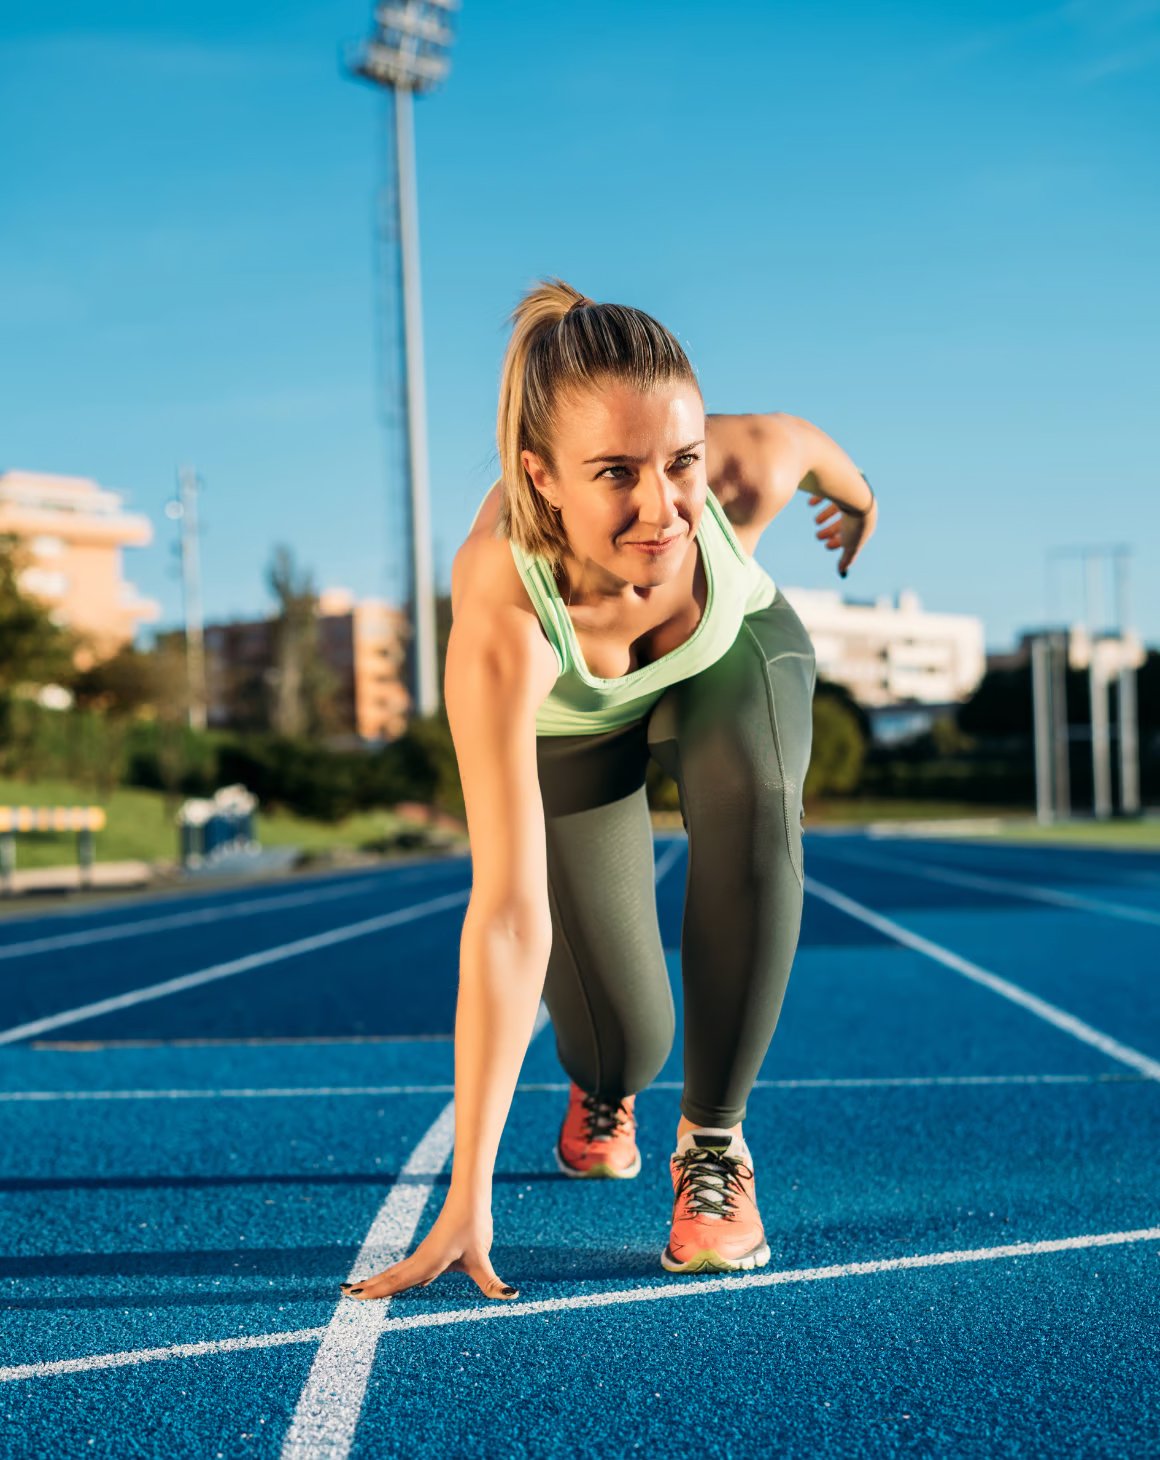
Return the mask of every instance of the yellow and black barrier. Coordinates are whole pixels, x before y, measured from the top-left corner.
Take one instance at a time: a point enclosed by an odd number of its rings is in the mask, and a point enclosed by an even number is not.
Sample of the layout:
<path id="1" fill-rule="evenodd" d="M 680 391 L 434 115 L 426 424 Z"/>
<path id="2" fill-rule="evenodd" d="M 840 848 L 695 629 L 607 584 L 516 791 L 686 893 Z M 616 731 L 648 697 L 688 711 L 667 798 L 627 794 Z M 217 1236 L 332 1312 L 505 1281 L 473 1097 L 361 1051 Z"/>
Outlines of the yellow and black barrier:
<path id="1" fill-rule="evenodd" d="M 105 828 L 107 820 L 105 809 L 99 806 L 0 806 L 0 882 L 5 892 L 12 892 L 16 860 L 16 835 L 21 833 L 74 832 L 77 837 L 77 856 L 81 885 L 91 885 L 91 871 L 94 859 L 94 833 Z"/>
<path id="2" fill-rule="evenodd" d="M 22 832 L 95 831 L 104 829 L 107 820 L 105 809 L 99 806 L 0 806 L 0 833 Z"/>

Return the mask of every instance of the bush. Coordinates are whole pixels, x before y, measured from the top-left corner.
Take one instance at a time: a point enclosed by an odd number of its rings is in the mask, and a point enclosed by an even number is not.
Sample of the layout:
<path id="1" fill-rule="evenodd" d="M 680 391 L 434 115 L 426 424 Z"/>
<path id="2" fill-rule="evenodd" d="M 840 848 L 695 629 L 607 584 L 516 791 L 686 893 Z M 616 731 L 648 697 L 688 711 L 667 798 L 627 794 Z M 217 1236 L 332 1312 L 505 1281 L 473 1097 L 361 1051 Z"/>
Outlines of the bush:
<path id="1" fill-rule="evenodd" d="M 218 750 L 222 737 L 218 733 L 196 731 L 184 725 L 157 721 L 138 720 L 130 723 L 125 770 L 125 784 L 187 796 L 208 796 L 220 785 L 217 766 Z"/>
<path id="2" fill-rule="evenodd" d="M 67 780 L 96 794 L 106 794 L 123 782 L 127 760 L 127 727 L 92 711 L 62 711 L 43 708 L 35 700 L 5 696 L 0 699 L 0 774 L 29 783 L 52 779 Z"/>
<path id="3" fill-rule="evenodd" d="M 813 737 L 810 762 L 803 790 L 803 796 L 848 795 L 856 792 L 861 782 L 866 752 L 866 739 L 858 719 L 840 697 L 818 690 L 813 699 Z"/>

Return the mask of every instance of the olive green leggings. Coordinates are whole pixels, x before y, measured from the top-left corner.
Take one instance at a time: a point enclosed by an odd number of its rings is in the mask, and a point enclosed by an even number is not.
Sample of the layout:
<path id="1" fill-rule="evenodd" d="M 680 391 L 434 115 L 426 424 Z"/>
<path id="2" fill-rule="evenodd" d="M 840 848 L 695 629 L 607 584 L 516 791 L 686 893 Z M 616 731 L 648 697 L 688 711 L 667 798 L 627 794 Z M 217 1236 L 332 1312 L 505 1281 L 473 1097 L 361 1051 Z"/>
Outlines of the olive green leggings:
<path id="1" fill-rule="evenodd" d="M 798 615 L 779 590 L 770 606 L 747 615 L 732 646 L 716 663 L 669 687 L 645 715 L 626 726 L 592 735 L 537 736 L 538 770 L 547 830 L 548 886 L 553 936 L 544 992 L 563 1069 L 584 1091 L 617 1100 L 642 1089 L 659 1073 L 673 1047 L 675 1011 L 658 923 L 652 831 L 644 780 L 650 755 L 676 781 L 689 847 L 681 946 L 684 1017 L 684 1085 L 679 1110 L 697 1125 L 731 1126 L 745 1119 L 747 1097 L 772 1039 L 798 942 L 803 898 L 802 790 L 811 750 L 816 665 L 813 646 Z"/>

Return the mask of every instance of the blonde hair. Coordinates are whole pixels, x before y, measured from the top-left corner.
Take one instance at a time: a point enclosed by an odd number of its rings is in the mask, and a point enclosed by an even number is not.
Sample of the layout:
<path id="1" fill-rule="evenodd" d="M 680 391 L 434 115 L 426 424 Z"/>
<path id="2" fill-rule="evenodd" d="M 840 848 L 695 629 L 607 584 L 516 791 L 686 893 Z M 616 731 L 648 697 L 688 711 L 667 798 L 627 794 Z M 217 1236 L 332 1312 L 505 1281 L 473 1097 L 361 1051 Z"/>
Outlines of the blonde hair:
<path id="1" fill-rule="evenodd" d="M 570 391 L 599 387 L 609 380 L 625 381 L 644 391 L 667 382 L 685 381 L 700 389 L 690 362 L 676 338 L 652 316 L 631 306 L 595 302 L 559 278 L 550 278 L 526 292 L 508 318 L 513 328 L 502 365 L 497 420 L 497 441 L 500 463 L 501 501 L 496 530 L 527 553 L 544 557 L 555 571 L 568 549 L 568 538 L 559 517 L 535 487 L 522 462 L 521 450 L 531 450 L 555 473 L 553 446 L 561 398 Z"/>

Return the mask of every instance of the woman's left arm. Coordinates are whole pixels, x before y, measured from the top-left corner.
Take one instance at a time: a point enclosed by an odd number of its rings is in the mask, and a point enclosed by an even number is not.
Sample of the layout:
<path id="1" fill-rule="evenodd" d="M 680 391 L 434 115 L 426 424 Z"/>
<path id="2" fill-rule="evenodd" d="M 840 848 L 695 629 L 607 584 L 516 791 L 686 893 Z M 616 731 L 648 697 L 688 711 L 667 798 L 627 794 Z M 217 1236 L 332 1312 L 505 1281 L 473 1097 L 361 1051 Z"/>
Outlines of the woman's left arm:
<path id="1" fill-rule="evenodd" d="M 827 503 L 816 515 L 817 537 L 830 549 L 843 549 L 838 568 L 843 577 L 876 526 L 877 504 L 865 476 L 839 444 L 813 423 L 786 412 L 707 416 L 706 447 L 709 482 L 729 512 L 731 502 L 738 509 L 746 501 L 745 520 L 759 532 L 800 490 L 810 494 L 810 504 Z"/>
<path id="2" fill-rule="evenodd" d="M 786 423 L 783 428 L 796 444 L 796 472 L 804 467 L 796 488 L 808 492 L 810 505 L 825 504 L 814 518 L 820 529 L 815 535 L 830 550 L 842 550 L 837 570 L 843 579 L 877 526 L 877 501 L 868 481 L 845 451 L 824 431 L 801 417 L 779 416 L 777 421 Z"/>

